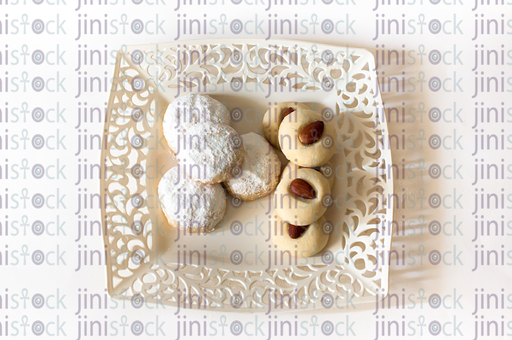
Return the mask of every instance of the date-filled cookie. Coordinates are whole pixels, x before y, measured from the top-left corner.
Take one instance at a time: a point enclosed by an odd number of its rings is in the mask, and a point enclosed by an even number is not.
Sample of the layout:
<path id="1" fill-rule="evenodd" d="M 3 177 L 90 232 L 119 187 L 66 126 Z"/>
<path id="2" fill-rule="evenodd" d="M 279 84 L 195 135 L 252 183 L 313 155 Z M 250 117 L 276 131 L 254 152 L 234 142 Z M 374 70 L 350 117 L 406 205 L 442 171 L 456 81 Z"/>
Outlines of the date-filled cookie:
<path id="1" fill-rule="evenodd" d="M 195 93 L 182 96 L 176 99 L 169 104 L 164 115 L 163 126 L 163 132 L 169 146 L 174 153 L 179 152 L 178 147 L 178 139 L 182 137 L 184 132 L 191 126 L 196 124 L 209 122 L 214 123 L 230 124 L 230 115 L 225 105 L 209 96 L 209 95 Z"/>
<path id="2" fill-rule="evenodd" d="M 160 181 L 158 187 L 159 202 L 168 221 L 174 227 L 180 229 L 184 229 L 190 232 L 208 232 L 213 231 L 215 227 L 223 218 L 226 208 L 226 196 L 225 191 L 221 184 L 206 184 L 198 182 L 184 176 L 183 171 L 179 165 L 167 171 Z"/>
<path id="3" fill-rule="evenodd" d="M 183 135 L 182 144 L 178 144 L 180 151 L 175 154 L 180 165 L 184 167 L 187 176 L 199 182 L 212 184 L 222 182 L 230 178 L 237 173 L 243 161 L 244 151 L 243 141 L 239 134 L 231 127 L 225 124 L 209 123 L 199 123 L 189 127 Z"/>
<path id="4" fill-rule="evenodd" d="M 260 135 L 251 132 L 242 136 L 245 153 L 243 157 L 242 165 L 237 172 L 233 171 L 233 177 L 222 183 L 230 194 L 246 201 L 254 200 L 265 196 L 272 192 L 276 187 L 279 181 L 279 177 L 281 170 L 281 163 L 278 156 L 270 144 Z"/>
<path id="5" fill-rule="evenodd" d="M 293 112 L 298 112 L 300 113 L 309 109 L 305 104 L 298 102 L 288 101 L 290 102 L 281 102 L 271 105 L 264 115 L 262 125 L 265 138 L 267 139 L 272 146 L 279 150 L 280 148 L 279 144 L 278 139 L 279 128 L 282 121 L 286 116 Z"/>
<path id="6" fill-rule="evenodd" d="M 335 152 L 336 130 L 332 123 L 324 120 L 320 114 L 312 110 L 300 113 L 298 112 L 293 112 L 286 116 L 281 123 L 279 130 L 279 141 L 281 150 L 289 160 L 300 166 L 307 167 L 317 167 L 326 164 Z"/>
<path id="7" fill-rule="evenodd" d="M 295 225 L 308 225 L 318 220 L 332 203 L 332 199 L 331 192 L 328 180 L 323 176 L 319 176 L 316 170 L 303 168 L 297 170 L 296 178 L 283 178 L 276 189 L 274 197 L 275 211 L 280 218 L 289 223 Z"/>
<path id="8" fill-rule="evenodd" d="M 322 216 L 316 221 L 308 225 L 300 226 L 290 224 L 277 217 L 271 229 L 271 239 L 278 249 L 283 250 L 288 250 L 293 255 L 300 257 L 310 257 L 320 252 L 327 244 L 330 234 L 332 234 L 334 228 L 333 224 Z"/>

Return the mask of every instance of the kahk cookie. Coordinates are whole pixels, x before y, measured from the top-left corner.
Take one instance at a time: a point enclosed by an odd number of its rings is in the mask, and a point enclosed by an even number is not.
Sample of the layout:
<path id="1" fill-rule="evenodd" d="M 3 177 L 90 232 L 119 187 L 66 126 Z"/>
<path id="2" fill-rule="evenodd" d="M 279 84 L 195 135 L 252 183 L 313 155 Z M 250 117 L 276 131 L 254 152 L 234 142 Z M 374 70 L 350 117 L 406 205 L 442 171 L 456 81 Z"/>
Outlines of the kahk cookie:
<path id="1" fill-rule="evenodd" d="M 275 211 L 280 218 L 286 222 L 295 225 L 308 225 L 318 220 L 332 203 L 331 191 L 328 180 L 323 176 L 319 176 L 316 170 L 303 168 L 297 170 L 296 177 L 291 179 L 283 178 L 276 189 L 274 198 L 275 202 Z"/>
<path id="2" fill-rule="evenodd" d="M 292 112 L 299 112 L 305 111 L 310 109 L 304 104 L 297 102 L 290 101 L 288 102 L 282 102 L 271 105 L 264 115 L 262 124 L 264 135 L 267 140 L 274 147 L 279 150 L 280 149 L 278 139 L 279 128 L 283 118 Z"/>
<path id="3" fill-rule="evenodd" d="M 169 104 L 164 115 L 163 126 L 163 132 L 169 146 L 174 153 L 178 152 L 178 140 L 189 127 L 196 124 L 209 122 L 214 123 L 230 124 L 230 114 L 224 104 L 212 98 L 208 95 L 193 93 L 178 98 Z"/>
<path id="4" fill-rule="evenodd" d="M 179 165 L 167 171 L 160 181 L 158 187 L 159 202 L 168 221 L 173 227 L 180 229 L 185 229 L 189 232 L 208 232 L 213 231 L 215 227 L 222 219 L 226 209 L 226 196 L 225 191 L 221 184 L 206 184 L 198 182 L 184 176 L 182 168 Z"/>
<path id="5" fill-rule="evenodd" d="M 179 151 L 175 154 L 180 165 L 184 167 L 187 176 L 199 182 L 212 184 L 222 182 L 232 177 L 239 169 L 243 161 L 244 151 L 243 141 L 239 134 L 231 127 L 225 124 L 209 123 L 201 123 L 189 126 L 182 138 L 183 144 L 179 143 Z"/>
<path id="6" fill-rule="evenodd" d="M 309 168 L 315 170 L 320 173 L 328 180 L 330 188 L 332 189 L 334 183 L 335 177 L 335 172 L 334 168 L 331 163 L 332 162 L 328 162 L 322 166 L 319 167 Z M 297 177 L 297 170 L 306 167 L 299 166 L 293 163 L 294 162 L 289 162 L 285 167 L 281 175 L 281 179 L 285 178 L 292 179 Z"/>
<path id="7" fill-rule="evenodd" d="M 272 192 L 276 187 L 279 181 L 279 176 L 281 172 L 281 163 L 278 156 L 270 144 L 260 135 L 252 132 L 241 136 L 243 141 L 245 152 L 242 165 L 237 173 L 233 173 L 233 177 L 225 181 L 223 184 L 228 193 L 245 201 L 254 200 L 265 196 Z"/>
<path id="8" fill-rule="evenodd" d="M 292 225 L 277 217 L 271 229 L 271 239 L 278 249 L 290 251 L 292 255 L 300 257 L 310 257 L 320 252 L 326 245 L 330 236 L 334 229 L 334 225 L 323 216 L 316 221 L 309 225 L 301 226 Z"/>
<path id="9" fill-rule="evenodd" d="M 281 123 L 279 130 L 279 141 L 281 150 L 288 159 L 299 166 L 308 167 L 316 167 L 321 166 L 327 163 L 334 153 L 335 149 L 334 144 L 337 136 L 335 128 L 332 123 L 324 120 L 321 114 L 311 110 L 300 113 L 298 112 L 293 112 L 286 116 Z"/>

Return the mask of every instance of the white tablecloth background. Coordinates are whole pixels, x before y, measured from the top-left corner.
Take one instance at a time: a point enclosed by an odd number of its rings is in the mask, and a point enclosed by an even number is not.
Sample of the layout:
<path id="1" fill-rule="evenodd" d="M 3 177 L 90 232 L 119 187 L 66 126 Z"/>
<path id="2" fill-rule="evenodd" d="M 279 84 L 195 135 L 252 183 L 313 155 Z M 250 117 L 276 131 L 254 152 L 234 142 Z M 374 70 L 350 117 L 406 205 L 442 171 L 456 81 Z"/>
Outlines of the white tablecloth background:
<path id="1" fill-rule="evenodd" d="M 105 107 L 109 91 L 78 94 L 78 78 L 85 76 L 112 76 L 114 60 L 111 55 L 123 45 L 173 41 L 177 35 L 177 19 L 193 19 L 208 20 L 208 34 L 181 34 L 180 40 L 232 37 L 243 39 L 267 38 L 267 18 L 299 20 L 299 32 L 295 34 L 272 34 L 272 38 L 287 38 L 366 48 L 373 52 L 394 49 L 405 52 L 405 59 L 377 66 L 386 107 L 405 108 L 405 116 L 390 115 L 389 133 L 400 136 L 400 145 L 392 147 L 393 163 L 413 169 L 395 181 L 395 192 L 407 196 L 405 205 L 395 209 L 395 219 L 407 228 L 393 239 L 392 248 L 401 254 L 391 258 L 390 290 L 399 300 L 375 311 L 375 305 L 341 307 L 332 312 L 288 312 L 272 314 L 272 320 L 298 322 L 298 337 L 325 337 L 319 326 L 328 319 L 337 327 L 332 335 L 363 339 L 396 338 L 396 326 L 400 337 L 431 338 L 437 320 L 442 326 L 441 338 L 475 339 L 476 319 L 494 334 L 493 320 L 498 324 L 498 335 L 503 338 L 512 336 L 512 291 L 510 287 L 512 256 L 511 171 L 512 75 L 512 4 L 479 5 L 474 11 L 474 4 L 466 0 L 430 1 L 386 1 L 375 10 L 375 2 L 356 0 L 336 0 L 329 4 L 312 0 L 284 1 L 285 5 L 268 0 L 243 1 L 237 5 L 227 0 L 209 0 L 177 5 L 169 0 L 141 1 L 123 0 L 113 1 L 89 0 L 89 4 L 68 1 L 2 0 L 0 4 L 0 77 L 2 86 L 0 91 L 2 170 L 0 195 L 10 195 L 8 209 L 3 198 L 1 208 L 9 225 L 7 236 L 2 215 L 0 302 L 0 334 L 25 335 L 22 323 L 26 321 L 26 337 L 33 337 L 31 328 L 36 319 L 45 323 L 45 338 L 57 331 L 53 322 L 61 323 L 60 338 L 77 339 L 79 322 L 101 321 L 109 322 L 127 320 L 126 334 L 119 325 L 117 337 L 135 338 L 129 327 L 135 319 L 144 322 L 147 337 L 156 331 L 153 322 L 161 323 L 158 337 L 177 339 L 177 321 L 200 321 L 201 336 L 233 338 L 229 326 L 237 319 L 244 325 L 244 335 L 268 339 L 268 316 L 263 314 L 210 312 L 191 310 L 176 312 L 175 308 L 150 305 L 138 309 L 109 301 L 104 305 L 106 275 L 104 265 L 85 266 L 76 271 L 78 250 L 103 250 L 103 239 L 96 234 L 76 241 L 78 221 L 101 219 L 97 208 L 76 214 L 78 193 L 96 193 L 99 187 L 98 179 L 87 179 L 78 184 L 77 166 L 100 161 L 99 149 L 85 150 L 78 154 L 77 134 L 102 134 L 103 121 L 84 122 L 78 128 L 78 107 Z M 478 76 L 504 78 L 503 88 L 475 95 L 475 50 L 497 49 L 500 61 L 477 67 Z M 21 201 L 25 188 L 29 197 L 36 193 L 65 195 L 59 208 L 34 209 L 30 200 Z M 482 106 L 505 108 L 504 120 L 485 122 L 474 128 L 474 110 Z M 475 164 L 504 164 L 504 177 L 481 179 L 474 185 Z M 475 215 L 475 193 L 504 195 L 503 207 L 480 209 Z M 503 134 L 503 145 L 474 153 L 475 135 Z M 78 66 L 78 54 L 87 49 L 106 51 L 108 63 Z M 43 250 L 50 261 L 55 260 L 51 251 L 65 252 L 59 265 L 35 265 L 29 256 L 21 256 L 25 248 L 30 255 L 37 249 Z M 31 174 L 32 166 L 38 163 L 47 166 L 59 164 L 65 177 L 36 179 Z M 84 293 L 102 295 L 102 307 L 77 312 L 79 295 Z M 474 240 L 475 221 L 504 220 L 504 226 Z M 494 19 L 499 23 L 498 34 L 479 34 L 475 40 L 475 17 L 485 20 Z M 64 139 L 56 150 L 50 139 L 41 150 L 33 149 L 30 139 L 37 134 L 45 136 L 58 134 Z M 375 39 L 376 22 L 395 18 L 400 22 L 399 34 L 386 32 Z M 99 19 L 102 23 L 102 34 L 78 34 L 79 23 L 86 19 Z M 475 249 L 498 252 L 498 265 L 494 263 L 475 266 Z M 475 312 L 475 293 L 496 294 L 499 302 L 488 307 L 486 294 L 484 309 Z M 240 18 L 248 30 L 235 36 L 228 26 L 218 26 L 224 15 L 227 23 Z M 405 88 L 388 90 L 387 79 L 392 76 L 407 78 Z M 30 230 L 34 220 L 44 221 L 48 233 L 36 237 Z M 320 23 L 329 18 L 337 25 L 333 33 L 327 34 L 311 21 Z M 37 123 L 31 119 L 34 107 L 41 107 L 49 120 Z M 134 35 L 129 24 L 137 18 L 144 22 L 146 31 Z M 40 92 L 34 91 L 31 82 L 37 76 L 44 78 L 48 87 Z M 428 146 L 428 138 L 434 134 L 440 135 L 444 143 L 437 150 Z M 437 192 L 444 202 L 438 209 L 429 207 L 428 198 Z M 433 179 L 427 172 L 432 163 L 444 169 L 441 178 Z M 439 236 L 429 232 L 428 225 L 433 219 L 444 225 Z M 437 123 L 429 119 L 429 109 L 437 106 L 444 114 Z M 43 65 L 32 62 L 33 52 L 38 49 L 47 53 Z M 428 61 L 431 50 L 438 50 L 444 57 L 438 65 Z M 434 249 L 442 254 L 442 262 L 435 266 L 427 259 Z M 443 30 L 436 35 L 428 31 L 433 19 L 441 21 Z M 37 18 L 43 20 L 46 31 L 35 35 L 32 25 Z M 438 77 L 444 85 L 437 92 L 429 88 L 431 77 Z M 34 294 L 42 294 L 46 304 L 36 309 L 31 301 Z M 428 304 L 433 293 L 440 296 L 442 303 L 437 309 Z M 274 336 L 273 323 L 271 338 L 288 338 L 287 325 Z M 48 223 L 56 220 L 64 224 L 59 235 L 52 235 L 56 228 Z M 265 20 L 258 33 L 248 20 Z M 308 20 L 307 33 L 301 33 L 300 20 Z M 52 109 L 57 107 L 63 112 L 58 122 Z M 50 78 L 59 78 L 64 86 L 57 88 Z M 62 58 L 57 60 L 50 51 L 59 51 Z M 151 20 L 157 20 L 161 25 L 157 32 Z M 25 178 L 20 169 L 25 163 L 28 167 Z M 104 34 L 104 19 L 109 23 L 108 34 Z M 8 177 L 2 164 L 10 165 Z M 48 168 L 45 173 L 53 177 L 53 168 Z M 115 332 L 109 325 L 108 334 L 114 337 Z M 4 116 L 6 106 L 9 111 L 7 123 Z M 25 142 L 21 139 L 27 133 L 30 138 Z M 27 219 L 26 233 L 21 225 Z M 217 25 L 216 35 L 210 25 Z M 402 18 L 406 22 L 402 35 Z M 21 174 L 17 179 L 13 167 Z M 56 304 L 55 295 L 63 299 Z M 478 322 L 478 339 L 482 337 Z M 62 23 L 58 30 L 54 21 Z M 26 107 L 26 121 L 22 111 Z"/>

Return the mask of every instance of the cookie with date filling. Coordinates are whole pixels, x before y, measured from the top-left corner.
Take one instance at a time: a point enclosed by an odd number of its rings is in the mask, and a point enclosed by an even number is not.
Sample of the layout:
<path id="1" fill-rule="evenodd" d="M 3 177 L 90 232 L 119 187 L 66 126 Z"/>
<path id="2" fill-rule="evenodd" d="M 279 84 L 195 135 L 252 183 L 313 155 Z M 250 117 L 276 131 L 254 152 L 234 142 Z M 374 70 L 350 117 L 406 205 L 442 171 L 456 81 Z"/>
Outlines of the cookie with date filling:
<path id="1" fill-rule="evenodd" d="M 221 184 L 207 184 L 196 181 L 189 178 L 184 174 L 184 170 L 181 166 L 177 166 L 167 171 L 161 179 L 158 185 L 158 196 L 161 207 L 170 225 L 181 230 L 185 230 L 189 232 L 197 233 L 212 232 L 223 218 L 226 208 L 226 194 L 224 189 Z"/>
<path id="2" fill-rule="evenodd" d="M 241 136 L 245 151 L 241 167 L 233 169 L 231 178 L 227 179 L 223 184 L 228 193 L 245 201 L 251 201 L 265 196 L 271 193 L 276 187 L 279 181 L 279 176 L 281 172 L 281 162 L 277 154 L 264 137 L 252 132 Z"/>
<path id="3" fill-rule="evenodd" d="M 236 171 L 242 164 L 245 151 L 242 138 L 233 128 L 226 124 L 208 123 L 199 123 L 189 127 L 183 136 L 184 143 L 176 155 L 178 161 L 185 170 L 187 176 L 199 182 L 211 184 L 223 182 L 232 177 Z"/>
<path id="4" fill-rule="evenodd" d="M 229 125 L 231 121 L 230 115 L 225 105 L 206 94 L 192 93 L 177 98 L 169 104 L 164 115 L 163 124 L 163 132 L 170 148 L 175 154 L 179 152 L 185 142 L 184 135 L 188 129 L 194 125 L 201 123 L 220 123 Z"/>

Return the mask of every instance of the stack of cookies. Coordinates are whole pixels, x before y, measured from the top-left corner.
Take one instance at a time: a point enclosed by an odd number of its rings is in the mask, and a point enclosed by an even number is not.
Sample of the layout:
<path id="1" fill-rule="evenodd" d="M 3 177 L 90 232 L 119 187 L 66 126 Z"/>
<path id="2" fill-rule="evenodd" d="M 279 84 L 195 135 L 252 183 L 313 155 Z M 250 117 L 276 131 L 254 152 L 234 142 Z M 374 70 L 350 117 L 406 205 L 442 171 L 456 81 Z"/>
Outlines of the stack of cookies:
<path id="1" fill-rule="evenodd" d="M 275 211 L 277 215 L 271 237 L 276 246 L 282 250 L 286 250 L 301 257 L 308 257 L 316 254 L 324 248 L 333 229 L 333 225 L 322 216 L 332 204 L 331 188 L 334 182 L 334 169 L 329 162 L 335 151 L 334 144 L 337 137 L 335 127 L 323 118 L 321 114 L 308 108 L 304 104 L 292 102 L 283 102 L 271 106 L 264 116 L 263 125 L 265 136 L 272 145 L 282 151 L 289 161 L 282 173 L 280 182 L 275 192 Z"/>
<path id="2" fill-rule="evenodd" d="M 230 115 L 225 105 L 207 95 L 197 94 L 190 94 L 178 98 L 169 104 L 164 116 L 163 125 L 164 135 L 171 150 L 177 158 L 179 164 L 164 175 L 158 186 L 158 193 L 163 212 L 171 226 L 191 232 L 212 232 L 222 219 L 226 209 L 226 198 L 225 189 L 232 195 L 244 200 L 253 200 L 270 194 L 277 186 L 281 169 L 281 163 L 275 151 L 263 137 L 254 133 L 250 133 L 240 136 L 230 125 Z"/>
<path id="3" fill-rule="evenodd" d="M 171 225 L 189 232 L 211 232 L 223 218 L 226 208 L 226 192 L 241 200 L 248 201 L 263 197 L 274 191 L 276 222 L 272 237 L 273 242 L 282 250 L 287 250 L 301 257 L 307 257 L 318 253 L 324 248 L 333 229 L 332 225 L 323 215 L 332 203 L 331 189 L 334 182 L 334 170 L 329 161 L 335 150 L 336 131 L 333 125 L 324 119 L 321 114 L 301 103 L 285 102 L 273 104 L 265 114 L 263 121 L 264 138 L 256 133 L 250 133 L 240 136 L 230 125 L 230 114 L 223 104 L 207 95 L 190 94 L 180 97 L 168 105 L 163 122 L 164 135 L 179 164 L 164 175 L 158 186 L 158 193 L 164 214 Z M 281 162 L 274 148 L 280 150 L 289 161 L 281 173 Z"/>

